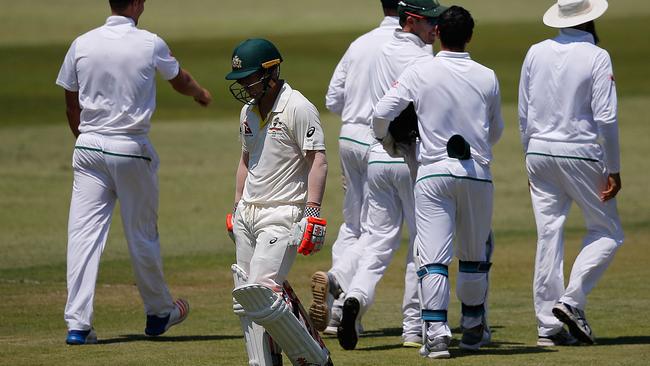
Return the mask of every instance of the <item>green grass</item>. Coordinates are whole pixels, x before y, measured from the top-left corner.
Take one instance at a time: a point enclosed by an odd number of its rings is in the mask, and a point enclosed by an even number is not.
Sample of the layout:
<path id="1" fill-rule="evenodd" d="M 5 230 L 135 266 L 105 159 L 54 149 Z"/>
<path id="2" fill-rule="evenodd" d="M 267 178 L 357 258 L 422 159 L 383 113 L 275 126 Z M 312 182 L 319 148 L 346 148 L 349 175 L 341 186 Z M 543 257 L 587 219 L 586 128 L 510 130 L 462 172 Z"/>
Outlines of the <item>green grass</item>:
<path id="1" fill-rule="evenodd" d="M 70 162 L 74 142 L 65 122 L 62 91 L 53 82 L 72 36 L 104 20 L 105 2 L 62 0 L 55 6 L 43 0 L 20 2 L 0 0 L 0 66 L 6 73 L 0 88 L 0 246 L 0 365 L 245 365 L 243 338 L 230 304 L 232 282 L 228 267 L 234 260 L 234 249 L 223 229 L 224 214 L 231 208 L 238 151 L 238 104 L 229 94 L 223 76 L 228 71 L 231 48 L 246 36 L 264 34 L 277 43 L 285 58 L 282 74 L 317 105 L 323 116 L 330 168 L 323 213 L 329 222 L 328 244 L 332 244 L 341 221 L 342 195 L 336 136 L 341 122 L 323 108 L 324 94 L 333 68 L 351 40 L 377 22 L 377 0 L 308 3 L 296 0 L 260 2 L 247 7 L 235 2 L 150 2 L 142 24 L 166 37 L 182 64 L 215 94 L 215 104 L 207 109 L 197 108 L 190 99 L 175 95 L 167 85 L 161 85 L 151 136 L 161 158 L 159 223 L 167 279 L 174 294 L 190 299 L 193 311 L 188 321 L 157 340 L 143 338 L 144 317 L 131 270 L 118 212 L 104 253 L 97 286 L 95 326 L 101 342 L 99 346 L 74 348 L 64 346 L 65 261 L 66 229 L 72 176 Z M 473 58 L 495 70 L 500 78 L 506 127 L 502 141 L 496 147 L 493 171 L 496 190 L 494 228 L 497 239 L 490 299 L 494 344 L 478 354 L 461 353 L 454 342 L 450 364 L 540 365 L 565 364 L 648 365 L 650 361 L 649 277 L 650 205 L 648 198 L 650 142 L 650 83 L 646 65 L 650 55 L 647 34 L 650 3 L 633 0 L 616 0 L 598 26 L 604 47 L 611 52 L 617 79 L 621 136 L 623 190 L 617 199 L 627 239 L 609 270 L 589 298 L 588 314 L 599 342 L 598 346 L 548 350 L 534 347 L 536 336 L 531 291 L 535 230 L 517 128 L 516 93 L 521 62 L 529 45 L 554 34 L 537 19 L 548 5 L 544 2 L 461 0 L 477 16 L 477 29 L 470 49 Z M 368 335 L 361 338 L 356 352 L 342 352 L 335 338 L 326 338 L 336 365 L 426 365 L 413 350 L 398 347 L 404 253 L 402 249 L 378 289 L 377 301 L 363 320 Z M 310 303 L 309 277 L 314 270 L 330 267 L 330 247 L 320 255 L 298 259 L 289 276 L 303 302 Z M 574 208 L 567 223 L 566 272 L 578 251 L 584 229 L 580 212 Z M 460 305 L 452 299 L 449 318 L 456 327 Z"/>

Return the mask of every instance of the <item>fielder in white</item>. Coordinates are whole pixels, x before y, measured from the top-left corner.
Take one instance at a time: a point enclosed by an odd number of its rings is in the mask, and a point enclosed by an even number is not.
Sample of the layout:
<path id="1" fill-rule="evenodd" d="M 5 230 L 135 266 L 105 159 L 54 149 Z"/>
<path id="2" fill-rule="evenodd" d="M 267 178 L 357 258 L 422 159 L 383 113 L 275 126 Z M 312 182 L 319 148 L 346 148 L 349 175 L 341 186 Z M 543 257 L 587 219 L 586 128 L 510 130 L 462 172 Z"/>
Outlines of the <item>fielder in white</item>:
<path id="1" fill-rule="evenodd" d="M 147 319 L 145 333 L 153 337 L 162 334 L 171 326 L 184 320 L 189 311 L 189 304 L 184 300 L 173 301 L 163 277 L 157 222 L 158 200 L 158 156 L 147 136 L 150 128 L 150 120 L 155 108 L 155 75 L 157 70 L 181 94 L 192 96 L 201 105 L 208 105 L 212 98 L 178 63 L 163 40 L 154 34 L 136 27 L 138 20 L 144 9 L 144 0 L 110 0 L 112 15 L 106 20 L 106 24 L 82 35 L 73 42 L 61 67 L 56 83 L 64 88 L 69 125 L 76 139 L 73 161 L 74 178 L 68 226 L 67 275 L 68 296 L 65 311 L 65 319 L 68 328 L 67 343 L 72 345 L 96 343 L 97 339 L 92 327 L 95 286 L 100 258 L 108 235 L 115 203 L 119 198 L 123 225 L 138 289 L 142 298 Z"/>
<path id="2" fill-rule="evenodd" d="M 441 51 L 431 60 L 418 63 L 406 69 L 393 86 L 375 107 L 373 126 L 376 136 L 388 145 L 391 139 L 387 137 L 388 123 L 401 113 L 410 103 L 414 104 L 418 117 L 421 142 L 419 157 L 420 164 L 415 185 L 416 224 L 417 228 L 416 255 L 421 266 L 418 272 L 421 284 L 423 330 L 426 340 L 419 353 L 426 358 L 448 358 L 451 333 L 447 320 L 449 293 L 448 266 L 454 254 L 459 258 L 460 271 L 457 284 L 457 295 L 463 306 L 463 335 L 460 346 L 467 349 L 476 350 L 490 338 L 485 331 L 485 304 L 487 296 L 487 277 L 490 266 L 486 245 L 490 232 L 492 214 L 493 190 L 490 162 L 492 158 L 492 146 L 498 141 L 503 129 L 500 107 L 500 95 L 497 77 L 493 71 L 471 60 L 465 48 L 472 36 L 474 23 L 470 14 L 464 8 L 452 6 L 439 16 L 435 33 L 441 44 Z"/>
<path id="3" fill-rule="evenodd" d="M 576 343 L 575 338 L 589 345 L 595 341 L 584 313 L 588 295 L 606 270 L 623 240 L 623 233 L 617 209 L 615 196 L 621 188 L 616 89 L 610 57 L 606 51 L 596 46 L 598 40 L 593 20 L 605 13 L 608 5 L 605 0 L 560 0 L 544 14 L 544 24 L 560 29 L 558 37 L 531 46 L 522 67 L 519 91 L 519 114 L 521 138 L 526 156 L 526 165 L 538 234 L 533 291 L 540 346 L 569 345 Z M 574 263 L 567 287 L 564 287 L 563 264 L 563 226 L 573 200 L 583 212 L 587 229 L 582 248 Z M 563 323 L 569 327 L 570 336 L 563 327 Z"/>
<path id="4" fill-rule="evenodd" d="M 358 261 L 364 250 L 358 240 L 364 230 L 367 192 L 367 168 L 369 147 L 375 141 L 369 125 L 372 114 L 372 104 L 368 91 L 370 80 L 370 67 L 376 58 L 381 46 L 390 40 L 395 29 L 399 28 L 397 13 L 397 0 L 380 0 L 385 17 L 378 27 L 356 39 L 349 47 L 335 69 L 326 94 L 326 108 L 341 117 L 342 123 L 339 139 L 339 152 L 344 182 L 343 223 L 339 229 L 337 238 L 332 248 L 332 266 L 328 273 L 316 271 L 312 280 L 313 302 L 308 310 L 316 329 L 335 335 L 340 321 L 343 292 L 347 289 L 357 267 Z M 333 309 L 332 302 L 336 299 Z"/>
<path id="5" fill-rule="evenodd" d="M 365 250 L 359 261 L 357 269 L 346 293 L 341 322 L 337 334 L 340 345 L 345 349 L 354 349 L 358 340 L 357 323 L 374 301 L 376 287 L 385 272 L 400 244 L 402 224 L 405 219 L 409 229 L 409 247 L 406 260 L 406 269 L 404 294 L 402 306 L 403 315 L 402 334 L 403 346 L 420 347 L 422 343 L 422 324 L 420 312 L 416 266 L 413 260 L 413 243 L 415 239 L 415 213 L 413 193 L 413 180 L 404 159 L 391 157 L 380 144 L 374 144 L 370 151 L 368 166 L 368 190 L 367 231 L 363 233 L 359 239 L 360 244 Z M 446 9 L 433 0 L 409 0 L 398 3 L 401 28 L 394 30 L 392 39 L 382 47 L 377 59 L 371 67 L 370 90 L 372 105 L 376 104 L 407 66 L 422 60 L 427 60 L 433 58 L 434 26 L 435 18 Z"/>
<path id="6" fill-rule="evenodd" d="M 281 365 L 280 347 L 294 365 L 331 365 L 329 353 L 315 331 L 311 333 L 308 316 L 296 317 L 296 299 L 292 300 L 282 287 L 298 252 L 307 255 L 320 251 L 324 240 L 326 221 L 319 218 L 327 171 L 324 137 L 317 109 L 304 96 L 279 77 L 282 58 L 276 47 L 266 39 L 249 39 L 236 46 L 232 56 L 232 71 L 226 76 L 226 80 L 236 80 L 230 87 L 234 96 L 245 104 L 240 114 L 240 135 L 242 151 L 236 178 L 235 211 L 227 217 L 227 229 L 232 232 L 236 245 L 237 264 L 232 266 L 236 286 L 233 292 L 235 313 L 240 317 L 250 365 L 268 366 Z"/>

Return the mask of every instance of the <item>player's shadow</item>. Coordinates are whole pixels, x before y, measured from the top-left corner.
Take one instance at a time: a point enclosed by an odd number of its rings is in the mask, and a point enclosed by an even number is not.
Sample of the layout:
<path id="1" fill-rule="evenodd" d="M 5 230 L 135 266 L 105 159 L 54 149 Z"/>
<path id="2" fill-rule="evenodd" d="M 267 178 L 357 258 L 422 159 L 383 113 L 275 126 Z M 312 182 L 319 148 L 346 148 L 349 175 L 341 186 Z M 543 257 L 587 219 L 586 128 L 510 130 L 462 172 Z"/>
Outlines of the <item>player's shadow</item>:
<path id="1" fill-rule="evenodd" d="M 193 342 L 238 339 L 244 338 L 240 335 L 199 335 L 177 336 L 170 336 L 150 337 L 140 334 L 128 334 L 124 335 L 121 335 L 117 337 L 105 339 L 99 339 L 98 344 L 109 344 L 135 342 Z"/>
<path id="2" fill-rule="evenodd" d="M 604 338 L 597 337 L 595 346 L 625 345 L 631 345 L 650 344 L 650 336 L 624 336 L 620 337 Z"/>

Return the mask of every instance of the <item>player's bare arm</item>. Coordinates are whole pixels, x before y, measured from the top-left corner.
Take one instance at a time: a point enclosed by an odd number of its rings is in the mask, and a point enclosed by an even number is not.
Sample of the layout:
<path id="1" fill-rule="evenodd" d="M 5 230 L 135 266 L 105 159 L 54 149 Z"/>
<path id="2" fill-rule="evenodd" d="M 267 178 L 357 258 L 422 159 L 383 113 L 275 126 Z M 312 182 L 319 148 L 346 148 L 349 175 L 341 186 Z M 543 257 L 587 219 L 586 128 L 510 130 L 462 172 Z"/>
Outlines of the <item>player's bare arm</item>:
<path id="1" fill-rule="evenodd" d="M 170 80 L 169 81 L 173 88 L 178 92 L 184 95 L 192 96 L 196 102 L 205 107 L 211 103 L 212 97 L 208 90 L 200 86 L 196 80 L 191 76 L 189 72 L 181 68 L 177 76 Z"/>
<path id="2" fill-rule="evenodd" d="M 237 170 L 236 177 L 236 184 L 235 201 L 234 199 L 235 205 L 239 202 L 243 193 L 244 186 L 246 178 L 248 173 L 249 153 L 243 150 L 241 156 Z"/>
<path id="3" fill-rule="evenodd" d="M 310 204 L 321 204 L 325 188 L 328 167 L 327 162 L 326 154 L 324 150 L 313 150 L 307 152 L 305 157 L 309 166 L 307 197 L 307 202 Z"/>
<path id="4" fill-rule="evenodd" d="M 80 93 L 66 90 L 65 91 L 66 113 L 70 129 L 75 137 L 75 138 L 79 136 L 79 129 L 81 108 L 79 102 L 79 94 Z"/>

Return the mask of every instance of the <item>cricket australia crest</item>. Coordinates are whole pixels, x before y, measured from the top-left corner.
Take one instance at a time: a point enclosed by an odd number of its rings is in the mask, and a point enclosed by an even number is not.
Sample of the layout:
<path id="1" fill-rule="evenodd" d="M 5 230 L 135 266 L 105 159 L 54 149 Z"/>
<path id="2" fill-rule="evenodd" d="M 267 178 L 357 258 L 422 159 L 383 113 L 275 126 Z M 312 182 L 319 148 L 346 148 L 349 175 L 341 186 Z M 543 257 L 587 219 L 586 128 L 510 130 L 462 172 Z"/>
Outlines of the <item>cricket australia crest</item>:
<path id="1" fill-rule="evenodd" d="M 235 69 L 241 69 L 242 67 L 242 62 L 240 58 L 236 55 L 232 58 L 232 68 Z"/>

